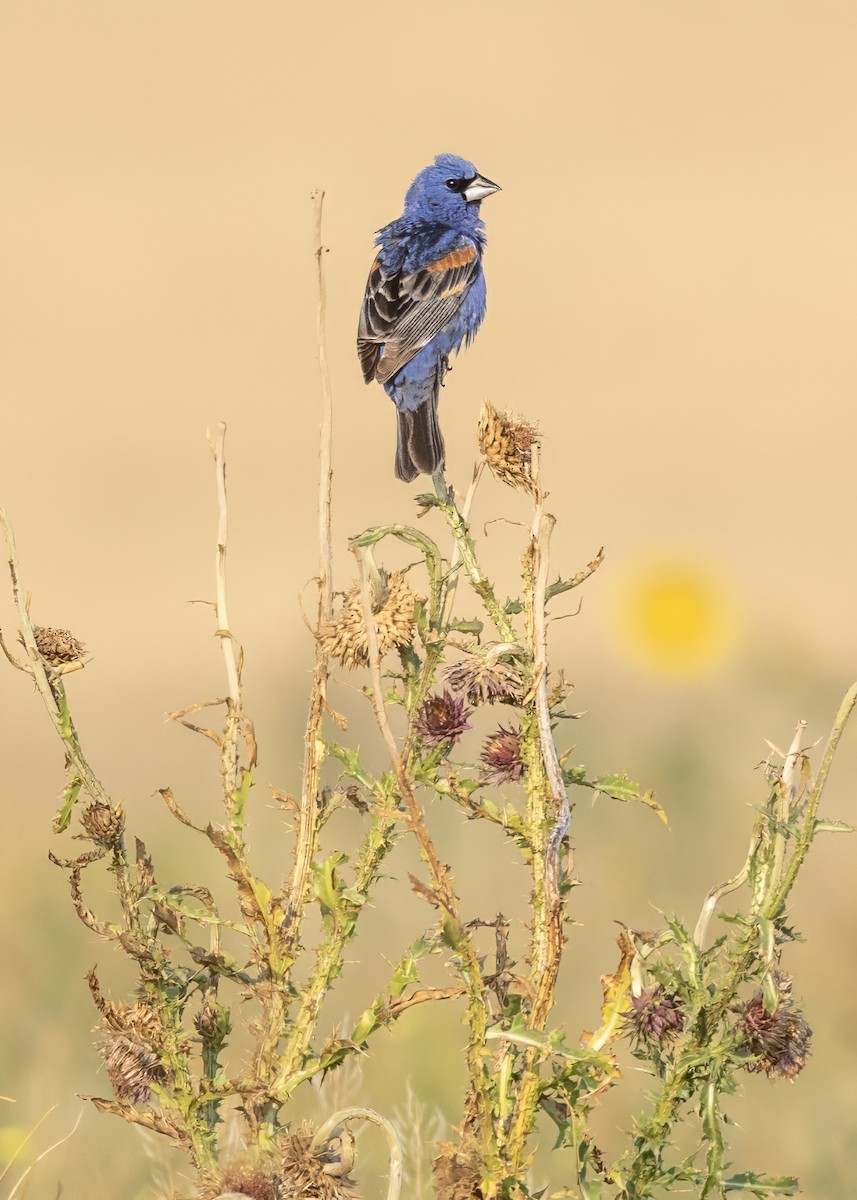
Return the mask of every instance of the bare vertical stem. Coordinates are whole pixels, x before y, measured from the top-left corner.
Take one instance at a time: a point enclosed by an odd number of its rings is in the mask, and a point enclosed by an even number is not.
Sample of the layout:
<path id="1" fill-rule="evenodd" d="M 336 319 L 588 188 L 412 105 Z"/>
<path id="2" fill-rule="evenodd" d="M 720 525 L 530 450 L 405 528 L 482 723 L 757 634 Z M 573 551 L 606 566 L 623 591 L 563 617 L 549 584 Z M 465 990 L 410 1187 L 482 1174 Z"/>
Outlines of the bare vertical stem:
<path id="1" fill-rule="evenodd" d="M 534 994 L 529 1020 L 532 1029 L 544 1029 L 553 1002 L 563 948 L 560 854 L 570 821 L 570 807 L 551 727 L 548 693 L 547 632 L 545 601 L 549 567 L 549 542 L 556 518 L 544 512 L 542 490 L 537 486 L 535 510 L 525 569 L 529 583 L 527 603 L 527 634 L 533 662 L 532 703 L 536 721 L 539 764 L 528 788 L 528 823 L 534 840 L 531 957 L 530 979 Z M 517 1172 L 523 1162 L 527 1141 L 534 1122 L 539 1092 L 539 1069 L 537 1052 L 530 1050 L 526 1053 L 508 1144 L 510 1169 Z"/>
<path id="2" fill-rule="evenodd" d="M 217 626 L 216 635 L 220 639 L 226 670 L 229 705 L 231 709 L 240 709 L 240 683 L 234 643 L 229 623 L 226 582 L 226 559 L 228 528 L 225 449 L 226 423 L 219 422 L 213 449 L 215 459 L 218 512 L 218 530 L 216 552 L 216 612 Z"/>
<path id="3" fill-rule="evenodd" d="M 331 537 L 332 471 L 332 435 L 333 417 L 332 392 L 326 352 L 326 284 L 322 258 L 327 251 L 322 242 L 322 219 L 324 190 L 314 192 L 314 235 L 318 296 L 317 319 L 317 339 L 322 405 L 322 418 L 320 434 L 320 461 L 318 519 L 319 547 L 319 583 L 318 618 L 320 623 L 330 615 L 332 604 L 332 560 Z"/>
<path id="4" fill-rule="evenodd" d="M 799 764 L 802 757 L 800 747 L 801 741 L 806 729 L 806 720 L 800 720 L 785 758 L 782 774 L 776 800 L 776 824 L 773 830 L 773 851 L 767 891 L 774 892 L 780 885 L 785 857 L 786 845 L 785 829 L 798 791 L 800 771 Z"/>
<path id="5" fill-rule="evenodd" d="M 283 933 L 283 949 L 287 958 L 294 958 L 299 942 L 301 920 L 318 832 L 318 800 L 320 769 L 324 756 L 321 728 L 327 698 L 328 658 L 317 636 L 310 701 L 305 733 L 300 813 L 293 865 L 288 885 Z M 314 193 L 314 252 L 316 257 L 318 294 L 317 331 L 322 404 L 318 514 L 319 549 L 317 631 L 329 620 L 332 612 L 332 559 L 331 536 L 332 458 L 332 394 L 325 347 L 326 291 L 323 263 L 322 220 L 324 191 Z"/>

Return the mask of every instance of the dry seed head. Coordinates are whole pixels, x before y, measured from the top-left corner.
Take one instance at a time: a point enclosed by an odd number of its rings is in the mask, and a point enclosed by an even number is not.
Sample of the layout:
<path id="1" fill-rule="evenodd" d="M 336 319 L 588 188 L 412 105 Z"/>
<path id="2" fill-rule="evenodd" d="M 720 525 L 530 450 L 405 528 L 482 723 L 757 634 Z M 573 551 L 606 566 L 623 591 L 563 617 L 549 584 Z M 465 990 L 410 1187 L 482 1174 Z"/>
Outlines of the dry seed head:
<path id="1" fill-rule="evenodd" d="M 492 473 L 503 482 L 512 487 L 536 495 L 537 487 L 532 453 L 539 446 L 537 426 L 511 413 L 500 413 L 489 401 L 483 401 L 478 428 L 479 447 Z"/>
<path id="2" fill-rule="evenodd" d="M 225 1166 L 204 1172 L 197 1182 L 196 1200 L 223 1200 L 227 1196 L 247 1197 L 251 1200 L 357 1200 L 357 1192 L 353 1181 L 344 1175 L 338 1176 L 330 1173 L 330 1163 L 324 1153 L 312 1149 L 314 1130 L 305 1124 L 295 1131 L 282 1135 L 271 1152 L 263 1156 L 249 1149 Z"/>
<path id="3" fill-rule="evenodd" d="M 282 1190 L 279 1200 L 357 1200 L 357 1192 L 353 1182 L 347 1175 L 330 1174 L 328 1161 L 311 1148 L 313 1133 L 312 1128 L 304 1127 L 284 1136 L 280 1143 L 282 1158 Z"/>
<path id="4" fill-rule="evenodd" d="M 223 1200 L 227 1197 L 246 1197 L 250 1200 L 281 1200 L 280 1178 L 275 1162 L 249 1162 L 235 1163 L 221 1170 L 207 1172 L 198 1180 L 197 1200 Z"/>
<path id="5" fill-rule="evenodd" d="M 87 836 L 97 843 L 107 847 L 112 846 L 119 842 L 122 837 L 125 826 L 125 815 L 121 809 L 110 804 L 95 802 L 85 808 L 81 816 L 81 822 Z"/>
<path id="6" fill-rule="evenodd" d="M 117 1035 L 102 1045 L 100 1051 L 105 1060 L 107 1071 L 117 1100 L 140 1104 L 148 1102 L 152 1084 L 164 1082 L 166 1073 L 156 1054 L 142 1044 L 122 1035 Z"/>
<path id="7" fill-rule="evenodd" d="M 132 1006 L 107 1001 L 103 1013 L 103 1019 L 97 1027 L 97 1031 L 109 1034 L 116 1032 L 128 1035 L 134 1041 L 145 1042 L 154 1048 L 163 1044 L 163 1027 L 155 1011 L 147 1005 L 139 1003 Z"/>
<path id="8" fill-rule="evenodd" d="M 498 702 L 505 703 L 517 703 L 524 693 L 522 676 L 517 667 L 498 658 L 482 654 L 468 654 L 446 669 L 445 678 L 454 691 L 463 692 L 470 703 L 475 705 Z"/>
<path id="9" fill-rule="evenodd" d="M 351 669 L 368 665 L 369 659 L 367 633 L 364 618 L 361 588 L 358 582 L 349 590 L 332 621 L 321 628 L 318 635 L 323 652 Z M 383 597 L 373 610 L 380 655 L 384 655 L 395 647 L 411 645 L 415 629 L 414 612 L 417 596 L 407 582 L 404 571 L 396 571 L 386 575 L 382 572 L 385 584 Z"/>
<path id="10" fill-rule="evenodd" d="M 480 1187 L 481 1179 L 481 1157 L 478 1145 L 471 1135 L 465 1134 L 459 1144 L 441 1140 L 438 1146 L 440 1152 L 432 1162 L 432 1171 L 436 1194 L 439 1200 L 470 1200 L 481 1195 Z"/>
<path id="11" fill-rule="evenodd" d="M 66 629 L 55 629 L 50 627 L 34 626 L 33 631 L 36 645 L 42 658 L 53 668 L 80 661 L 86 654 L 85 647 Z"/>
<path id="12" fill-rule="evenodd" d="M 148 1004 L 139 1001 L 132 1006 L 122 1002 L 115 1002 L 104 997 L 101 991 L 95 970 L 93 969 L 85 976 L 94 1002 L 101 1016 L 101 1020 L 95 1030 L 107 1036 L 111 1041 L 116 1033 L 124 1034 L 136 1041 L 148 1042 L 152 1047 L 156 1048 L 163 1045 L 164 1033 L 162 1024 L 155 1009 Z"/>

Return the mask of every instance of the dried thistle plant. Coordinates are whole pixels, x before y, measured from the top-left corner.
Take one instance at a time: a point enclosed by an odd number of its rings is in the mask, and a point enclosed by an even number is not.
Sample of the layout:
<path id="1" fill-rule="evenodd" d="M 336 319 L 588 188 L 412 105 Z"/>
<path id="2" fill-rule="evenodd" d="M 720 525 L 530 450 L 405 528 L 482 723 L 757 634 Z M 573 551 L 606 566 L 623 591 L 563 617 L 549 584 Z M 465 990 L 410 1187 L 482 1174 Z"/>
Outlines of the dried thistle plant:
<path id="1" fill-rule="evenodd" d="M 577 881 L 569 830 L 576 788 L 644 804 L 663 820 L 659 802 L 621 773 L 590 773 L 558 745 L 569 685 L 548 660 L 548 621 L 561 597 L 585 583 L 602 563 L 602 551 L 576 574 L 551 580 L 550 551 L 555 519 L 545 508 L 535 425 L 484 405 L 479 427 L 480 458 L 461 506 L 441 476 L 420 504 L 436 535 L 399 523 L 371 528 L 351 542 L 359 579 L 335 606 L 330 527 L 332 409 L 324 355 L 324 297 L 318 197 L 319 337 L 323 403 L 315 657 L 308 707 L 300 797 L 286 799 L 296 818 L 289 869 L 281 880 L 258 876 L 246 826 L 257 755 L 254 725 L 244 706 L 241 653 L 227 611 L 225 426 L 213 445 L 218 503 L 215 618 L 226 680 L 226 700 L 184 707 L 172 717 L 213 744 L 220 787 L 219 812 L 197 827 L 168 786 L 160 794 L 186 836 L 203 838 L 234 890 L 240 920 L 228 917 L 205 882 L 162 882 L 143 842 L 128 846 L 128 813 L 98 779 L 73 721 L 63 675 L 84 664 L 84 648 L 67 632 L 31 624 L 10 524 L 1 512 L 24 658 L 0 642 L 11 663 L 35 681 L 63 748 L 69 777 L 53 831 L 88 843 L 82 854 L 52 858 L 68 875 L 72 905 L 87 927 L 134 962 L 138 985 L 128 1000 L 104 996 L 94 970 L 88 977 L 111 1097 L 91 1097 L 96 1108 L 165 1136 L 186 1153 L 196 1170 L 196 1199 L 350 1200 L 357 1195 L 352 1121 L 369 1119 L 383 1130 L 390 1156 L 389 1200 L 399 1195 L 403 1168 L 400 1138 L 375 1109 L 347 1106 L 313 1127 L 293 1128 L 290 1105 L 296 1089 L 373 1050 L 372 1038 L 418 1005 L 455 1004 L 462 1014 L 467 1082 L 456 1127 L 433 1153 L 433 1181 L 438 1200 L 511 1200 L 531 1195 L 528 1177 L 539 1115 L 547 1115 L 574 1161 L 573 1176 L 560 1196 L 585 1200 L 643 1200 L 693 1188 L 700 1196 L 794 1194 L 794 1179 L 728 1173 L 724 1100 L 752 1073 L 794 1081 L 806 1062 L 812 1034 L 781 961 L 794 935 L 786 903 L 816 835 L 848 828 L 817 814 L 840 735 L 857 700 L 857 684 L 845 696 L 815 777 L 799 729 L 779 769 L 771 768 L 743 868 L 709 891 L 693 932 L 676 918 L 657 931 L 621 930 L 616 970 L 602 977 L 603 1003 L 595 1030 L 575 1036 L 552 1018 Z M 348 969 L 347 953 L 388 858 L 402 837 L 414 838 L 422 866 L 406 883 L 426 905 L 426 929 L 396 956 L 388 977 L 354 1022 L 326 1037 L 320 1030 L 321 1007 L 335 980 Z M 465 911 L 452 868 L 437 849 L 427 797 L 485 823 L 486 838 L 503 837 L 528 874 L 529 919 L 516 933 L 526 944 L 519 964 L 511 959 L 510 922 L 501 914 Z M 503 601 L 480 560 L 469 517 L 484 465 L 533 504 L 523 541 L 519 593 Z M 590 1116 L 605 1091 L 620 1084 L 627 1054 L 651 1075 L 652 1089 L 623 1153 L 611 1163 L 594 1140 Z M 364 687 L 389 764 L 378 772 L 344 739 L 329 703 L 330 663 L 365 670 Z M 362 821 L 357 848 L 324 852 L 320 833 L 350 800 Z M 107 869 L 115 885 L 120 915 L 105 920 L 87 903 L 89 872 Z M 390 537 L 418 552 L 420 563 L 407 575 L 376 565 L 375 556 Z M 746 904 L 711 945 L 708 925 L 723 898 L 741 890 Z M 471 726 L 475 708 L 501 704 L 507 716 L 478 746 Z M 420 976 L 428 959 L 444 961 L 447 986 L 430 986 Z M 236 1023 L 248 1025 L 249 1059 L 231 1057 Z M 223 1136 L 225 1114 L 242 1128 L 239 1148 Z M 463 615 L 455 614 L 458 580 L 466 582 Z M 697 1151 L 685 1154 L 688 1124 L 697 1136 Z M 214 728 L 196 723 L 205 711 L 218 713 Z"/>

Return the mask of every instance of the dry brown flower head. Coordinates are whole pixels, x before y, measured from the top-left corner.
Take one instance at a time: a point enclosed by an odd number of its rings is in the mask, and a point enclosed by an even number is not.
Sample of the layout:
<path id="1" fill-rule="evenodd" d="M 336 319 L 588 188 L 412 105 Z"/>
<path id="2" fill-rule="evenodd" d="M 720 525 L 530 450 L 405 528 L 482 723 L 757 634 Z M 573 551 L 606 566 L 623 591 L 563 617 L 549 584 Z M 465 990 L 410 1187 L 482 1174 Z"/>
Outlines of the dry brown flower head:
<path id="1" fill-rule="evenodd" d="M 539 445 L 538 430 L 534 424 L 511 413 L 501 413 L 488 401 L 483 401 L 478 428 L 478 439 L 480 451 L 493 474 L 503 482 L 512 487 L 536 495 L 538 488 L 535 471 L 534 454 Z"/>
<path id="2" fill-rule="evenodd" d="M 346 594 L 341 606 L 331 622 L 321 628 L 318 634 L 324 653 L 337 660 L 350 669 L 369 664 L 367 631 L 365 625 L 360 583 L 356 583 Z M 395 647 L 411 645 L 415 633 L 414 608 L 418 597 L 408 583 L 404 571 L 395 571 L 383 576 L 384 588 L 379 602 L 373 611 L 381 657 Z"/>
<path id="3" fill-rule="evenodd" d="M 86 654 L 85 648 L 71 633 L 68 629 L 57 629 L 38 625 L 33 627 L 35 642 L 41 656 L 49 666 L 57 668 L 81 661 Z"/>

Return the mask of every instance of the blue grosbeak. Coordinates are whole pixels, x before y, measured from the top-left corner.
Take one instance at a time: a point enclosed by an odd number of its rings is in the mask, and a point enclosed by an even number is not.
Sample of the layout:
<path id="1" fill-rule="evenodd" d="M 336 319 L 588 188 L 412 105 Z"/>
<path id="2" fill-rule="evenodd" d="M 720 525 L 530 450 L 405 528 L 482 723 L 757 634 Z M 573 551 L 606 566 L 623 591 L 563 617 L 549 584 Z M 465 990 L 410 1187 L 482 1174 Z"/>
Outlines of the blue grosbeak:
<path id="1" fill-rule="evenodd" d="M 365 381 L 378 380 L 397 407 L 398 433 L 395 469 L 398 478 L 409 483 L 421 472 L 433 475 L 444 466 L 444 444 L 437 418 L 438 398 L 451 355 L 473 339 L 483 319 L 486 305 L 486 289 L 481 260 L 486 240 L 480 213 L 481 201 L 500 187 L 479 174 L 471 162 L 443 153 L 416 176 L 406 195 L 403 215 L 378 231 L 375 238 L 379 249 L 369 275 L 360 315 L 357 346 Z"/>

